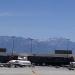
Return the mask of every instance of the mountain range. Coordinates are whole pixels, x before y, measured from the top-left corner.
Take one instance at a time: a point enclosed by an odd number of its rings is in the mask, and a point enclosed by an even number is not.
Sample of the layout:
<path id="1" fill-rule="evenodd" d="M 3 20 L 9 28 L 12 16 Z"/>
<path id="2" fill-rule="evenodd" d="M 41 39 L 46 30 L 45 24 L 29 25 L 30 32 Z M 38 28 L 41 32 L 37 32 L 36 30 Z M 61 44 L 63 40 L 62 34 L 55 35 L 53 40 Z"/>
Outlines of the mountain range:
<path id="1" fill-rule="evenodd" d="M 54 50 L 68 50 L 66 49 L 71 50 L 72 50 L 74 54 L 75 52 L 75 42 L 71 41 L 70 39 L 62 38 L 50 38 L 47 40 L 45 40 L 41 41 L 37 39 L 27 38 L 12 36 L 0 36 L 0 48 L 6 48 L 7 50 L 7 52 L 12 52 L 13 49 L 14 52 L 18 52 L 25 53 L 23 52 L 30 53 L 32 50 L 32 53 L 54 53 Z"/>

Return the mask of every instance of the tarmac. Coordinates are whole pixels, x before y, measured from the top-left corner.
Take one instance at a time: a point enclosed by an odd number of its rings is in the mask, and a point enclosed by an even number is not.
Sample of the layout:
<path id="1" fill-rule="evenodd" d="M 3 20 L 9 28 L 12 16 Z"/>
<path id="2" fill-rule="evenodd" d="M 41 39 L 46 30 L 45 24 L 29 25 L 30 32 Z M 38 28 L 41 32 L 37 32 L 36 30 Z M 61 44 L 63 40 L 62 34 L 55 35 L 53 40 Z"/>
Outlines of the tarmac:
<path id="1" fill-rule="evenodd" d="M 61 67 L 59 68 L 52 67 L 42 66 L 36 66 L 34 67 L 29 67 L 19 68 L 21 67 L 17 68 L 9 68 L 1 67 L 0 70 L 0 75 L 75 75 L 75 70 L 69 70 L 66 68 Z"/>

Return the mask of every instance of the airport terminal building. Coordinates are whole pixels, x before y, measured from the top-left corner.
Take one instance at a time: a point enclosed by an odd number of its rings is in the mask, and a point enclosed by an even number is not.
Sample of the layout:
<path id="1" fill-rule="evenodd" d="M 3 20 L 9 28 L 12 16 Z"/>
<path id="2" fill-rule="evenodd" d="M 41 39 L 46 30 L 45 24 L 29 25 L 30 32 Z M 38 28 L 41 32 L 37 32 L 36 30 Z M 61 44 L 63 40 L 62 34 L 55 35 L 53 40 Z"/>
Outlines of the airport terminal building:
<path id="1" fill-rule="evenodd" d="M 28 59 L 25 59 L 31 61 L 32 64 L 39 65 L 67 65 L 71 62 L 75 60 L 75 56 L 73 55 L 71 50 L 66 51 L 68 50 L 55 50 L 55 53 L 53 54 L 36 54 L 24 53 L 14 54 L 16 53 L 12 54 L 14 55 L 7 53 L 5 48 L 0 48 L 0 63 L 6 63 L 11 60 L 16 60 L 20 57 L 23 57 L 21 58 L 25 57 Z"/>

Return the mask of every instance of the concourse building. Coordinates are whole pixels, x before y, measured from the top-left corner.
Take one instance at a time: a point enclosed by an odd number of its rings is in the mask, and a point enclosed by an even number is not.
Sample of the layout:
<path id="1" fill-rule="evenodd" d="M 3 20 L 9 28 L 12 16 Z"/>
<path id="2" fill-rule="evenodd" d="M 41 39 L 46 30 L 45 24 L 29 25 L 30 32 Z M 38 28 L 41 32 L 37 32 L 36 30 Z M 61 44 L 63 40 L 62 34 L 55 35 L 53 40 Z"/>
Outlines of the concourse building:
<path id="1" fill-rule="evenodd" d="M 39 66 L 44 65 L 57 65 L 61 66 L 62 65 L 66 65 L 71 64 L 69 63 L 75 61 L 75 55 L 73 55 L 71 50 L 55 50 L 54 54 L 40 54 L 42 53 L 37 54 L 25 53 L 13 53 L 13 55 L 8 53 L 7 53 L 5 48 L 0 48 L 0 63 L 6 63 L 11 60 L 20 60 L 22 57 L 22 59 L 31 61 L 32 64 L 37 65 L 41 65 Z"/>

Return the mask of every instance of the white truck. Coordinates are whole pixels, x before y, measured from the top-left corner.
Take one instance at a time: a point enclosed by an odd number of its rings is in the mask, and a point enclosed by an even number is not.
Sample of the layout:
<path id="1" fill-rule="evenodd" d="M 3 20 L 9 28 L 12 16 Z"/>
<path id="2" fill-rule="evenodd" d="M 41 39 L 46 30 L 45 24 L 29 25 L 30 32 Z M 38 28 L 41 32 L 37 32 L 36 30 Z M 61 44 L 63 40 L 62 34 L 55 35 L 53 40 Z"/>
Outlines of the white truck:
<path id="1" fill-rule="evenodd" d="M 70 66 L 74 68 L 75 68 L 75 62 L 70 62 Z"/>
<path id="2" fill-rule="evenodd" d="M 12 68 L 12 66 L 17 67 L 22 67 L 29 66 L 30 67 L 31 66 L 31 62 L 27 60 L 11 60 L 8 62 Z"/>

